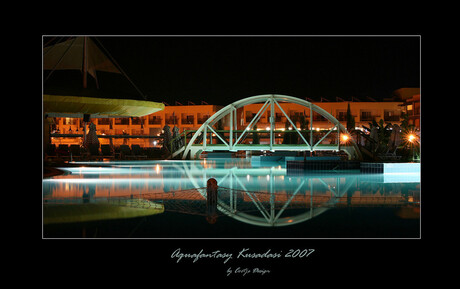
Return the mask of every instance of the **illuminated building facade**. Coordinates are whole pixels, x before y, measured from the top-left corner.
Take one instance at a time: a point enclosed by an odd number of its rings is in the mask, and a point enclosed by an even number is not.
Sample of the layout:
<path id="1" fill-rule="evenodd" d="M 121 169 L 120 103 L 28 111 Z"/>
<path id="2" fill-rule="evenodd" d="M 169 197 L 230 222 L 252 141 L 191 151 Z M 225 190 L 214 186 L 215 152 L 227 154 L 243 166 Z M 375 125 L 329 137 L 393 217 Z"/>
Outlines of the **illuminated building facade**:
<path id="1" fill-rule="evenodd" d="M 409 117 L 409 125 L 415 125 L 416 129 L 420 130 L 420 94 L 416 95 L 415 95 L 410 98 L 405 100 L 405 105 L 406 111 Z"/>
<path id="2" fill-rule="evenodd" d="M 161 145 L 155 138 L 149 138 L 144 136 L 160 136 L 165 125 L 172 127 L 177 126 L 181 133 L 185 130 L 196 130 L 211 116 L 224 106 L 214 105 L 175 105 L 173 106 L 165 106 L 164 110 L 140 118 L 94 118 L 90 120 L 96 124 L 97 134 L 103 136 L 113 135 L 120 136 L 127 135 L 131 138 L 116 137 L 111 139 L 106 137 L 100 138 L 100 144 L 110 144 L 117 146 L 124 144 L 130 145 L 137 144 L 143 147 L 153 147 Z M 404 103 L 400 101 L 370 102 L 357 102 L 341 101 L 339 102 L 311 102 L 330 113 L 346 127 L 346 120 L 348 105 L 355 122 L 355 129 L 362 129 L 362 125 L 368 126 L 371 121 L 383 119 L 385 123 L 401 124 L 401 116 L 404 111 Z M 82 136 L 72 137 L 68 134 L 82 134 L 83 128 L 83 119 L 71 118 L 54 118 L 52 133 L 68 135 L 64 137 L 52 137 L 51 142 L 55 144 L 82 144 Z M 288 114 L 291 119 L 303 115 L 308 122 L 313 121 L 312 129 L 316 130 L 329 129 L 334 125 L 315 112 L 311 118 L 309 110 L 302 106 L 292 103 L 282 103 L 283 110 Z M 238 127 L 246 127 L 251 120 L 261 107 L 262 103 L 247 105 L 237 110 Z M 287 121 L 282 111 L 275 110 L 275 129 L 285 129 Z M 263 130 L 270 126 L 269 122 L 270 110 L 266 110 L 257 124 L 257 128 Z M 223 129 L 229 129 L 228 119 L 224 118 Z M 295 124 L 299 126 L 299 121 Z"/>
<path id="3" fill-rule="evenodd" d="M 168 125 L 171 129 L 175 126 L 179 127 L 180 131 L 187 130 L 196 130 L 212 115 L 219 110 L 223 106 L 213 105 L 182 105 L 178 106 L 165 106 L 164 110 L 143 117 L 123 118 L 92 118 L 91 121 L 96 124 L 97 134 L 104 136 L 114 135 L 115 136 L 132 136 L 128 138 L 117 137 L 112 139 L 104 137 L 98 138 L 101 144 L 110 144 L 117 146 L 124 144 L 130 145 L 137 144 L 143 147 L 151 147 L 160 146 L 159 142 L 154 138 L 147 138 L 144 136 L 160 136 L 164 127 Z M 67 135 L 72 134 L 81 135 L 83 131 L 83 120 L 76 118 L 59 118 L 57 117 L 53 119 L 54 123 L 51 133 L 63 134 Z M 51 143 L 57 144 L 82 144 L 82 137 L 78 136 L 74 137 L 69 136 L 63 137 L 54 137 L 51 135 Z M 133 137 L 134 136 L 139 136 L 139 138 Z"/>
<path id="4" fill-rule="evenodd" d="M 403 101 L 404 113 L 408 114 L 409 118 L 409 125 L 414 125 L 418 131 L 420 128 L 420 88 L 401 88 L 394 91 L 393 94 L 394 97 Z"/>
<path id="5" fill-rule="evenodd" d="M 348 105 L 350 105 L 350 110 L 351 114 L 354 119 L 356 129 L 361 129 L 363 125 L 368 126 L 371 121 L 383 119 L 385 123 L 400 124 L 400 119 L 402 111 L 401 102 L 352 102 L 345 101 L 341 102 L 311 102 L 324 109 L 332 115 L 346 127 Z M 301 105 L 290 103 L 283 103 L 282 106 L 284 111 L 288 114 L 291 119 L 297 119 L 297 125 L 299 125 L 298 118 L 303 115 L 309 123 L 313 120 L 313 130 L 329 129 L 334 126 L 319 114 L 313 113 L 313 116 L 310 116 L 310 111 Z M 252 104 L 244 107 L 242 120 L 246 126 L 263 104 Z M 282 112 L 276 110 L 275 115 L 276 129 L 281 129 L 285 128 L 286 118 Z M 263 129 L 270 126 L 269 121 L 270 112 L 268 109 L 258 122 L 258 127 Z"/>

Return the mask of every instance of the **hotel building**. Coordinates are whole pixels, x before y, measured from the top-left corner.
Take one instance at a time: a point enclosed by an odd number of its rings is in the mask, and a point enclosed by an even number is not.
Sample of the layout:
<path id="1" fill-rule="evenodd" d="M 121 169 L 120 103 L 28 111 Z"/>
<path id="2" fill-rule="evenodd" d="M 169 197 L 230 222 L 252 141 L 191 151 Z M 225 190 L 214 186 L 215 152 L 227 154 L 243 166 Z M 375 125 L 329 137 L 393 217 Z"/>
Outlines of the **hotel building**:
<path id="1" fill-rule="evenodd" d="M 143 147 L 155 147 L 160 146 L 158 138 L 166 124 L 172 129 L 176 125 L 182 133 L 185 130 L 196 130 L 211 116 L 223 107 L 218 105 L 167 105 L 164 110 L 138 118 L 92 118 L 91 121 L 96 125 L 97 133 L 101 144 L 110 144 L 117 146 L 124 144 L 130 145 L 137 144 Z M 368 126 L 369 122 L 382 120 L 386 123 L 401 124 L 401 116 L 408 107 L 403 101 L 364 102 L 358 101 L 343 101 L 333 102 L 311 102 L 322 108 L 331 114 L 346 127 L 346 119 L 348 104 L 352 115 L 354 117 L 356 129 L 362 129 L 362 125 Z M 82 144 L 83 119 L 73 118 L 57 117 L 52 119 L 51 142 L 57 145 L 62 144 Z M 310 126 L 310 121 L 313 120 L 312 127 L 315 130 L 330 129 L 334 125 L 315 112 L 310 117 L 310 110 L 303 106 L 291 103 L 280 103 L 285 113 L 292 119 L 296 116 L 304 115 Z M 261 108 L 262 103 L 246 105 L 237 110 L 238 124 L 236 129 L 244 129 Z M 275 129 L 285 129 L 287 121 L 285 116 L 279 109 L 275 107 Z M 268 108 L 258 121 L 257 128 L 264 130 L 269 126 L 269 117 L 271 113 Z M 223 120 L 224 129 L 229 129 L 229 120 L 227 116 Z M 295 124 L 299 127 L 299 121 Z M 130 136 L 125 138 L 122 136 Z"/>

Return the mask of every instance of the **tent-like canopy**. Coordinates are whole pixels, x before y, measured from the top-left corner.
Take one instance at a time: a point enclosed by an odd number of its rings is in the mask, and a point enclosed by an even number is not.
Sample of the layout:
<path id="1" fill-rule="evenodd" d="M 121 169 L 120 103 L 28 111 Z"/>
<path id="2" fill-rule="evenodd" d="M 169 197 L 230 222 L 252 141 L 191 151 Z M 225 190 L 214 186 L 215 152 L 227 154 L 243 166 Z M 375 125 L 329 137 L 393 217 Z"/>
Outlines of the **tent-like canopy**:
<path id="1" fill-rule="evenodd" d="M 138 117 L 150 114 L 164 109 L 164 104 L 155 102 L 147 101 L 146 98 L 116 62 L 108 53 L 104 53 L 101 49 L 105 49 L 99 41 L 90 37 L 70 37 L 68 40 L 49 46 L 43 48 L 43 69 L 48 72 L 44 75 L 43 109 L 45 115 L 60 117 L 83 117 L 84 114 L 88 114 L 92 117 Z M 132 95 L 124 95 L 121 90 L 113 89 L 108 93 L 101 93 L 98 82 L 97 71 L 106 72 L 113 74 L 120 74 L 125 77 L 137 91 L 140 95 L 142 99 L 132 97 Z M 83 78 L 83 88 L 50 89 L 47 82 L 56 70 L 81 70 Z M 88 84 L 87 74 L 89 74 L 94 78 L 97 88 L 96 90 L 87 88 Z M 116 85 L 116 81 L 104 86 Z"/>
<path id="2" fill-rule="evenodd" d="M 50 46 L 44 48 L 43 51 L 44 56 L 43 67 L 46 70 L 56 70 L 54 69 L 63 70 L 72 69 L 85 70 L 84 66 L 86 65 L 87 72 L 91 74 L 96 79 L 96 70 L 121 74 L 121 72 L 110 60 L 96 45 L 92 39 L 88 37 L 75 37 L 75 38 Z M 87 55 L 86 59 L 83 58 Z"/>

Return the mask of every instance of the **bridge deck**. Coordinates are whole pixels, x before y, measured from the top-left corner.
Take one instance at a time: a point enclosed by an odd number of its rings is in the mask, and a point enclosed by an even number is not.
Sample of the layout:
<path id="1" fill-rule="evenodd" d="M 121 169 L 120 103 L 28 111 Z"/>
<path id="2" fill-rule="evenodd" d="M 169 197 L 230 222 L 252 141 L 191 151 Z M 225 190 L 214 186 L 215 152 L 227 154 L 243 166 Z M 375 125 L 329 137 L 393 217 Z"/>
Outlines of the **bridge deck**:
<path id="1" fill-rule="evenodd" d="M 274 144 L 270 149 L 270 144 L 238 144 L 233 146 L 233 149 L 230 151 L 245 150 L 255 151 L 260 150 L 268 150 L 272 149 L 277 151 L 288 150 L 301 151 L 306 150 L 310 150 L 310 146 L 303 144 Z M 228 146 L 225 144 L 213 144 L 205 146 L 204 151 L 228 151 Z M 318 144 L 314 149 L 315 151 L 322 150 L 338 150 L 337 144 Z M 193 144 L 192 147 L 202 147 L 202 144 Z M 348 146 L 341 145 L 339 149 L 344 149 Z"/>

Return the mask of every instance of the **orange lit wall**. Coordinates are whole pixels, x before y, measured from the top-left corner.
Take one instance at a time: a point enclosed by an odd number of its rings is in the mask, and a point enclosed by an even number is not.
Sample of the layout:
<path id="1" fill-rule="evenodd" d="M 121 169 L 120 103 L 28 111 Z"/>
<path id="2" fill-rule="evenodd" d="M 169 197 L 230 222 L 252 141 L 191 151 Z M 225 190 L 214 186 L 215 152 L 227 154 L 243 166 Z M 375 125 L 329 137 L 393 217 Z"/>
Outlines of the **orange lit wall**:
<path id="1" fill-rule="evenodd" d="M 222 106 L 212 105 L 185 105 L 181 106 L 166 106 L 164 110 L 156 113 L 139 118 L 111 119 L 90 119 L 96 126 L 98 135 L 104 134 L 109 135 L 146 135 L 159 136 L 164 126 L 168 125 L 172 128 L 176 125 L 181 132 L 185 130 L 196 130 L 211 116 L 223 107 Z M 374 119 L 378 121 L 382 119 L 393 124 L 400 124 L 400 116 L 404 108 L 401 102 L 312 102 L 334 116 L 346 127 L 346 114 L 348 103 L 357 128 L 366 125 Z M 83 123 L 81 119 L 67 118 L 54 118 L 55 125 L 61 133 L 83 133 Z M 262 104 L 249 104 L 237 110 L 237 129 L 244 129 L 262 106 Z M 283 109 L 289 117 L 300 114 L 305 115 L 307 120 L 311 121 L 309 108 L 290 103 L 280 103 Z M 138 144 L 142 147 L 154 147 L 153 139 L 143 138 L 120 139 L 112 138 L 113 146 Z M 51 143 L 57 144 L 82 144 L 82 137 L 73 137 L 59 138 L 51 138 Z M 328 129 L 334 126 L 329 122 L 313 115 L 313 129 Z M 285 128 L 286 118 L 279 108 L 275 106 L 276 121 L 275 128 L 280 129 Z M 267 109 L 257 124 L 257 128 L 262 129 L 269 127 L 269 117 L 271 112 Z M 229 128 L 229 118 L 225 117 L 223 121 L 225 130 Z M 106 138 L 100 138 L 100 144 L 109 144 L 110 140 Z"/>

